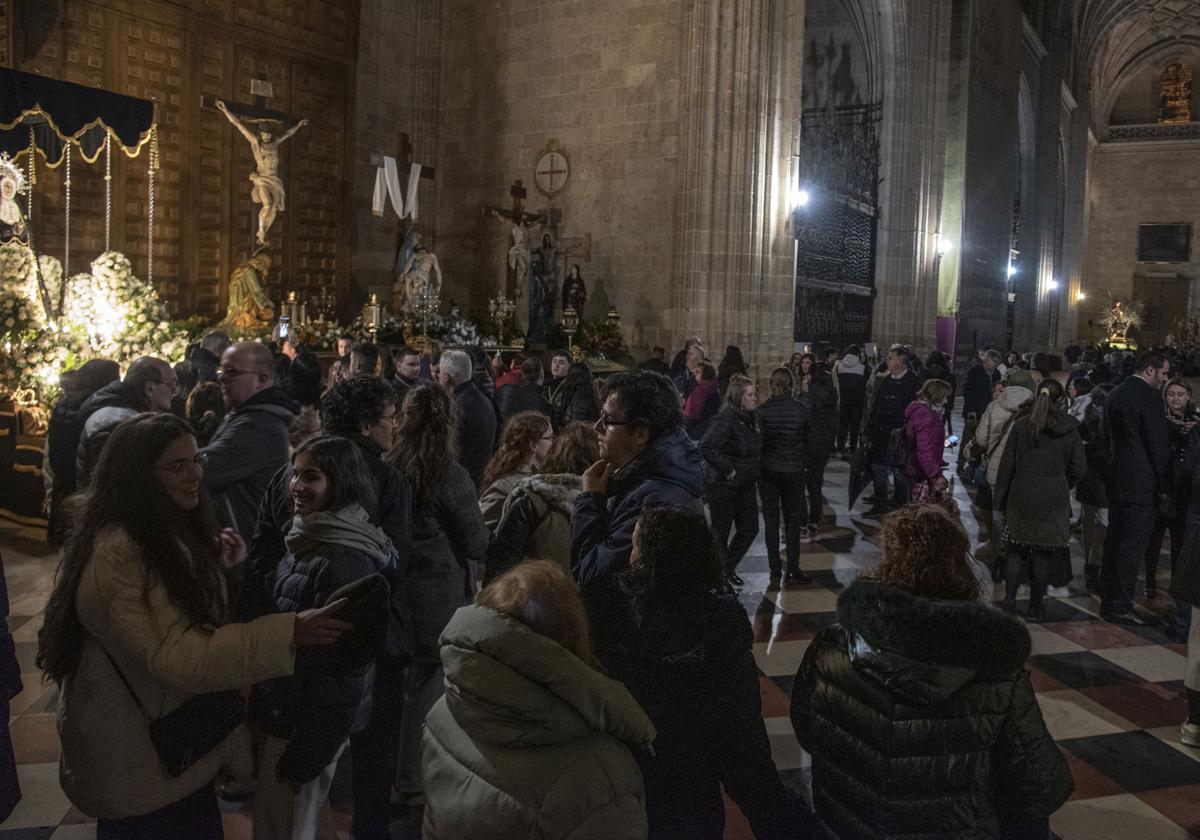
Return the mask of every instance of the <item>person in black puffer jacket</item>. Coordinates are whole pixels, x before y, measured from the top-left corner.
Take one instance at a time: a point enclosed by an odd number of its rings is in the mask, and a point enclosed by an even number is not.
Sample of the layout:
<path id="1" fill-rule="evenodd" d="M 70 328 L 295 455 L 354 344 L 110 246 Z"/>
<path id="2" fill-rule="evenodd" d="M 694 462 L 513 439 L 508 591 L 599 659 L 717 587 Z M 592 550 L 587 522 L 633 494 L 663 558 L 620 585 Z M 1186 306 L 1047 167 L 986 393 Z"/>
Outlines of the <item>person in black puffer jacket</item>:
<path id="1" fill-rule="evenodd" d="M 829 374 L 823 364 L 815 364 L 811 370 L 808 390 L 802 398 L 809 410 L 810 422 L 804 460 L 804 486 L 807 497 L 805 508 L 808 517 L 806 529 L 802 536 L 810 541 L 819 535 L 823 511 L 823 496 L 822 492 L 825 470 L 835 445 L 838 428 L 838 397 Z"/>
<path id="2" fill-rule="evenodd" d="M 725 404 L 705 434 L 700 447 L 706 463 L 706 497 L 710 508 L 713 532 L 724 553 L 727 577 L 732 585 L 742 585 L 743 581 L 736 573 L 737 567 L 756 537 L 758 530 L 758 504 L 754 489 L 760 474 L 762 438 L 756 414 L 757 400 L 755 386 L 749 378 L 734 374 L 725 396 Z M 735 528 L 736 533 L 730 542 L 730 531 Z"/>
<path id="3" fill-rule="evenodd" d="M 791 716 L 800 745 L 812 755 L 813 800 L 818 815 L 838 840 L 984 840 L 1049 838 L 1049 817 L 1074 790 L 1070 768 L 1045 726 L 1025 664 L 1031 650 L 1030 636 L 1020 620 L 977 602 L 980 584 L 967 562 L 968 541 L 960 526 L 938 507 L 910 505 L 884 520 L 885 562 L 847 587 L 838 598 L 838 623 L 821 631 L 807 649 L 793 688 Z"/>
<path id="4" fill-rule="evenodd" d="M 1081 506 L 1081 539 L 1084 551 L 1086 584 L 1088 589 L 1098 594 L 1100 590 L 1100 574 L 1108 517 L 1108 501 L 1105 477 L 1110 456 L 1110 444 L 1104 430 L 1104 412 L 1108 396 L 1112 390 L 1112 385 L 1102 384 L 1090 391 L 1091 400 L 1084 412 L 1084 419 L 1078 431 L 1084 446 L 1087 471 L 1076 487 L 1076 498 Z"/>
<path id="5" fill-rule="evenodd" d="M 64 373 L 59 381 L 64 393 L 53 407 L 47 431 L 43 472 L 49 478 L 47 543 L 53 547 L 62 545 L 69 526 L 61 503 L 77 489 L 76 470 L 76 457 L 78 444 L 83 430 L 83 420 L 80 410 L 85 401 L 100 389 L 119 380 L 119 367 L 114 360 L 93 359 L 76 370 Z"/>
<path id="6" fill-rule="evenodd" d="M 396 567 L 395 551 L 384 533 L 369 523 L 366 510 L 374 506 L 374 493 L 365 461 L 351 440 L 325 435 L 305 441 L 293 454 L 290 488 L 296 514 L 286 539 L 288 552 L 278 570 L 274 588 L 275 606 L 278 612 L 301 611 L 334 603 L 350 589 L 366 601 L 353 617 L 353 638 L 333 649 L 299 652 L 293 675 L 257 684 L 251 702 L 253 718 L 268 734 L 259 754 L 259 776 L 254 805 L 255 837 L 278 839 L 314 835 L 318 816 L 330 790 L 337 761 L 348 744 L 350 734 L 367 726 L 370 715 L 375 658 L 383 651 L 388 613 L 389 588 L 382 574 Z"/>
<path id="7" fill-rule="evenodd" d="M 650 840 L 721 840 L 725 819 L 721 786 L 745 814 L 757 840 L 789 840 L 812 836 L 806 830 L 811 817 L 783 785 L 774 764 L 762 716 L 758 672 L 752 651 L 752 631 L 744 609 L 723 584 L 722 557 L 715 542 L 706 534 L 703 514 L 686 508 L 661 506 L 648 508 L 637 522 L 630 567 L 614 597 L 613 613 L 624 617 L 613 634 L 614 644 L 601 659 L 609 674 L 624 683 L 657 729 L 652 750 L 636 755 L 646 785 L 646 809 Z"/>
<path id="8" fill-rule="evenodd" d="M 770 573 L 768 591 L 778 590 L 784 569 L 780 559 L 780 511 L 782 505 L 787 559 L 786 583 L 806 583 L 812 580 L 800 570 L 799 562 L 802 531 L 807 520 L 804 489 L 804 455 L 809 434 L 810 420 L 807 404 L 793 397 L 794 379 L 789 368 L 779 367 L 772 373 L 770 381 L 771 396 L 757 411 L 762 432 L 761 475 L 759 484 Z"/>

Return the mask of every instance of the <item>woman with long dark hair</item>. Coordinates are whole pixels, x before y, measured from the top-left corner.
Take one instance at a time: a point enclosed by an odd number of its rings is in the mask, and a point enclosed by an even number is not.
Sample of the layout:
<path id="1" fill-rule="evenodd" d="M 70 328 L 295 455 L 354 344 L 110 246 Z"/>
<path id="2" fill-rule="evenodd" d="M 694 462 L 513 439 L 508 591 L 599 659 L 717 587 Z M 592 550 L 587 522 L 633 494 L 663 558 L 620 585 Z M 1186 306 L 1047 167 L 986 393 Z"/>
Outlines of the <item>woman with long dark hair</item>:
<path id="1" fill-rule="evenodd" d="M 581 421 L 592 423 L 599 419 L 601 410 L 595 378 L 587 364 L 577 362 L 571 364 L 562 386 L 563 422 Z"/>
<path id="2" fill-rule="evenodd" d="M 800 808 L 782 783 L 773 762 L 762 715 L 758 672 L 752 650 L 752 632 L 744 609 L 724 584 L 723 555 L 706 531 L 703 513 L 675 506 L 657 506 L 643 511 L 634 528 L 629 566 L 614 597 L 614 614 L 625 614 L 613 633 L 614 644 L 603 652 L 605 668 L 628 687 L 657 729 L 653 750 L 637 755 L 646 784 L 646 810 L 651 840 L 719 840 L 723 835 L 725 812 L 721 788 L 740 806 L 758 840 L 778 840 L 808 836 Z"/>
<path id="3" fill-rule="evenodd" d="M 207 752 L 201 751 L 179 775 L 168 774 L 149 735 L 149 717 L 160 718 L 184 706 L 197 694 L 235 688 L 292 673 L 296 647 L 331 644 L 350 626 L 329 616 L 345 603 L 340 601 L 320 610 L 280 613 L 240 625 L 228 623 L 224 569 L 245 559 L 246 546 L 233 530 L 218 530 L 202 480 L 203 460 L 186 420 L 164 413 L 134 415 L 117 426 L 106 443 L 87 491 L 79 499 L 74 531 L 67 543 L 39 636 L 38 666 L 61 686 L 57 726 L 62 744 L 61 783 L 70 800 L 84 813 L 97 817 L 97 838 L 193 838 L 211 840 L 224 836 L 212 782 L 222 767 L 235 766 L 249 773 L 249 739 L 240 726 Z"/>
<path id="4" fill-rule="evenodd" d="M 285 539 L 288 551 L 279 565 L 273 587 L 274 607 L 283 612 L 318 607 L 342 595 L 351 598 L 355 629 L 345 649 L 335 649 L 333 657 L 299 653 L 294 676 L 267 681 L 255 687 L 252 705 L 255 720 L 266 734 L 259 753 L 259 773 L 254 805 L 254 835 L 257 840 L 310 840 L 332 834 L 332 815 L 326 803 L 339 758 L 348 745 L 350 734 L 366 728 L 370 716 L 372 663 L 383 650 L 388 616 L 389 589 L 384 574 L 391 575 L 398 561 L 393 546 L 382 530 L 370 522 L 368 511 L 375 508 L 376 496 L 368 466 L 357 445 L 345 437 L 327 435 L 308 438 L 293 453 L 289 487 L 295 516 Z"/>
<path id="5" fill-rule="evenodd" d="M 746 376 L 734 375 L 726 394 L 723 406 L 699 445 L 705 461 L 706 483 L 705 495 L 710 507 L 713 533 L 725 557 L 725 567 L 729 582 L 736 587 L 744 582 L 735 571 L 757 535 L 759 510 L 755 488 L 760 475 L 762 436 L 756 413 L 758 402 L 754 383 Z M 736 528 L 732 541 L 729 533 Z"/>
<path id="6" fill-rule="evenodd" d="M 1108 396 L 1114 388 L 1106 383 L 1097 386 L 1089 392 L 1089 402 L 1079 431 L 1083 443 L 1087 468 L 1084 476 L 1076 487 L 1076 497 L 1081 506 L 1081 540 L 1084 552 L 1086 587 L 1099 595 L 1101 569 L 1108 522 L 1108 503 L 1106 479 L 1107 467 L 1111 456 L 1109 439 L 1105 432 L 1104 415 Z"/>
<path id="7" fill-rule="evenodd" d="M 740 348 L 734 345 L 730 345 L 726 347 L 724 355 L 717 369 L 718 377 L 718 385 L 721 395 L 725 393 L 733 376 L 738 375 L 744 376 L 748 375 L 748 368 Z"/>
<path id="8" fill-rule="evenodd" d="M 837 598 L 838 623 L 819 632 L 806 651 L 792 690 L 791 717 L 799 744 L 812 756 L 812 804 L 833 839 L 850 840 L 910 837 L 968 839 L 1049 837 L 1048 817 L 1067 800 L 1073 788 L 1071 770 L 1045 726 L 1026 664 L 1032 648 L 1028 630 L 1016 619 L 979 602 L 979 578 L 968 562 L 968 540 L 960 525 L 939 507 L 910 504 L 883 520 L 884 562 L 850 584 Z"/>
<path id="9" fill-rule="evenodd" d="M 1015 421 L 1000 464 L 994 496 L 997 507 L 1006 515 L 1005 611 L 1016 613 L 1017 591 L 1027 575 L 1030 580 L 1029 620 L 1040 621 L 1044 616 L 1042 601 L 1048 586 L 1064 586 L 1071 578 L 1069 549 L 1071 508 L 1069 491 L 1086 475 L 1087 463 L 1078 429 L 1079 423 L 1066 412 L 1064 388 L 1055 379 L 1045 379 L 1038 385 L 1033 403 L 1022 409 Z"/>
<path id="10" fill-rule="evenodd" d="M 500 446 L 490 459 L 484 472 L 482 484 L 485 489 L 480 497 L 479 506 L 485 525 L 493 531 L 499 523 L 505 501 L 518 483 L 541 469 L 554 439 L 554 434 L 549 416 L 535 411 L 523 411 L 512 416 L 505 422 L 501 435 Z"/>
<path id="11" fill-rule="evenodd" d="M 458 461 L 458 409 L 442 388 L 422 383 L 410 390 L 403 403 L 395 433 L 396 443 L 384 459 L 403 473 L 412 489 L 413 523 L 411 554 L 404 562 L 403 583 L 407 597 L 412 661 L 405 679 L 405 707 L 401 726 L 400 789 L 406 795 L 420 794 L 420 741 L 422 724 L 430 708 L 443 691 L 438 638 L 455 611 L 475 595 L 475 565 L 485 557 L 490 537 L 479 508 L 475 483 Z"/>

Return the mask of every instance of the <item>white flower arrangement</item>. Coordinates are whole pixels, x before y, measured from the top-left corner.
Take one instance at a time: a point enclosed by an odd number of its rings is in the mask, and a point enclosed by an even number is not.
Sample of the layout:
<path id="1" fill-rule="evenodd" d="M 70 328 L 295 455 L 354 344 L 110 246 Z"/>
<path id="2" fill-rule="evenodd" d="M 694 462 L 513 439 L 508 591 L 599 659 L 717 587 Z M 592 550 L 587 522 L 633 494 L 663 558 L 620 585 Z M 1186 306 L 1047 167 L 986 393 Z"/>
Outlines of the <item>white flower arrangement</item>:
<path id="1" fill-rule="evenodd" d="M 92 358 L 108 358 L 125 365 L 139 356 L 152 355 L 171 361 L 182 360 L 187 344 L 187 332 L 171 324 L 169 313 L 153 288 L 135 276 L 129 259 L 115 250 L 104 253 L 92 263 L 91 272 L 72 276 L 63 295 L 63 271 L 59 261 L 43 254 L 39 259 L 40 285 L 31 249 L 19 242 L 0 246 L 0 343 L 5 351 L 0 366 L 0 393 L 10 392 L 19 387 L 33 388 L 44 401 L 49 401 L 60 373 Z M 54 308 L 63 299 L 63 312 L 46 315 L 42 288 Z"/>

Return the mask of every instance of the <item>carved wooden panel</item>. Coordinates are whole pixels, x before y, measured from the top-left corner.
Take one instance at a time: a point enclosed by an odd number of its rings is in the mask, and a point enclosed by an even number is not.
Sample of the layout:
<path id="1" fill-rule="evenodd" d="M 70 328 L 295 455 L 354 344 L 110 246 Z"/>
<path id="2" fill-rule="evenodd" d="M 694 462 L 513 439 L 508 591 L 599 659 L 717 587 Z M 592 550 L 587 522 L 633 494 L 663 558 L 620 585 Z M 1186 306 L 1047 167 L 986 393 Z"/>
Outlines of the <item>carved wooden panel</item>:
<path id="1" fill-rule="evenodd" d="M 250 80 L 263 74 L 275 87 L 268 108 L 312 121 L 282 147 L 280 165 L 288 204 L 270 231 L 271 272 L 267 288 L 276 299 L 283 289 L 316 289 L 330 283 L 344 301 L 351 223 L 344 193 L 347 142 L 352 128 L 353 48 L 357 31 L 357 4 L 343 0 L 132 0 L 118 4 L 92 0 L 33 5 L 31 30 L 13 39 L 12 0 L 0 0 L 0 64 L 158 101 L 160 168 L 156 174 L 155 283 L 176 316 L 223 314 L 230 271 L 253 251 L 259 205 L 251 203 L 249 176 L 255 165 L 248 144 L 215 109 L 200 107 L 203 95 L 250 104 Z M 114 151 L 112 246 L 129 254 L 139 275 L 145 275 L 147 255 L 147 152 L 134 160 Z M 104 248 L 104 156 L 90 167 L 76 159 L 72 169 L 71 272 L 83 270 Z M 40 168 L 34 205 L 38 249 L 62 258 L 63 249 L 63 173 Z"/>

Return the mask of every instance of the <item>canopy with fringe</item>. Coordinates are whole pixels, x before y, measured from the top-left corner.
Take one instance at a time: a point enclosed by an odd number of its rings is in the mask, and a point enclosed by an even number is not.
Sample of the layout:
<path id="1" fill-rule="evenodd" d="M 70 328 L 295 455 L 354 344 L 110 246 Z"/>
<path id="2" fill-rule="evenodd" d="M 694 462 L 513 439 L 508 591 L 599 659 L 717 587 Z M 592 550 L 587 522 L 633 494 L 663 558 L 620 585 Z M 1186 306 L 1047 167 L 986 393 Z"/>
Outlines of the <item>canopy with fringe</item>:
<path id="1" fill-rule="evenodd" d="M 29 151 L 31 129 L 34 143 L 52 169 L 62 162 L 68 142 L 73 145 L 88 163 L 94 163 L 104 149 L 106 135 L 111 134 L 114 144 L 131 157 L 136 157 L 152 136 L 155 122 L 155 102 L 14 70 L 0 68 L 0 152 L 7 152 L 14 158 Z"/>

